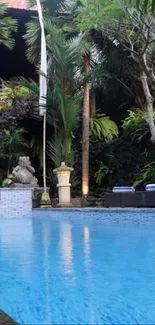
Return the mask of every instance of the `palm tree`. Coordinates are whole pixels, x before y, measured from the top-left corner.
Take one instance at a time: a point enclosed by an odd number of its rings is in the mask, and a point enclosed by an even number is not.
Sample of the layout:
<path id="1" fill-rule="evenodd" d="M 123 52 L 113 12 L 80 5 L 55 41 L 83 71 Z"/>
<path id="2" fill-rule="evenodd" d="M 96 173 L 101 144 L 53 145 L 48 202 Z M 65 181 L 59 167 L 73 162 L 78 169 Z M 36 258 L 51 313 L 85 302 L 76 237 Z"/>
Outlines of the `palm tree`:
<path id="1" fill-rule="evenodd" d="M 46 118 L 47 98 L 47 51 L 46 40 L 44 23 L 43 18 L 43 14 L 41 5 L 40 0 L 36 0 L 36 2 L 38 10 L 38 15 L 41 33 L 41 54 L 40 63 L 39 84 L 39 114 L 44 117 L 43 118 L 43 179 L 44 193 L 43 191 L 41 200 L 43 204 L 43 208 L 46 201 L 45 207 L 47 203 L 48 206 L 50 206 L 50 198 L 48 192 L 47 194 L 46 177 Z"/>
<path id="2" fill-rule="evenodd" d="M 83 35 L 82 45 L 85 46 L 87 43 L 87 51 L 83 54 L 83 69 L 85 77 L 84 81 L 83 113 L 83 135 L 82 142 L 83 146 L 82 155 L 82 193 L 84 196 L 89 194 L 89 141 L 90 133 L 89 122 L 91 115 L 90 108 L 91 104 L 90 99 L 91 91 L 90 75 L 92 71 L 92 68 L 93 56 L 97 56 L 98 52 L 96 47 L 92 39 L 92 31 L 99 28 L 103 21 L 108 19 L 109 16 L 114 18 L 114 14 L 116 15 L 118 8 L 117 0 L 109 2 L 105 0 L 93 0 L 85 1 L 81 0 L 76 10 L 76 16 L 74 20 L 76 27 Z"/>
<path id="3" fill-rule="evenodd" d="M 71 13 L 67 13 L 57 16 L 46 12 L 44 19 L 47 43 L 48 61 L 48 120 L 51 113 L 56 134 L 52 140 L 49 151 L 53 154 L 53 160 L 55 160 L 54 150 L 57 154 L 58 158 L 58 148 L 63 150 L 65 145 L 66 158 L 68 155 L 68 143 L 70 148 L 71 130 L 68 132 L 66 125 L 69 121 L 71 111 L 66 114 L 68 103 L 71 99 L 74 101 L 74 97 L 80 87 L 83 93 L 83 139 L 82 144 L 83 148 L 82 161 L 82 194 L 87 195 L 89 191 L 89 152 L 90 122 L 90 91 L 91 87 L 92 59 L 92 55 L 95 49 L 95 46 L 91 38 L 91 32 L 84 29 L 84 31 L 80 30 L 78 24 L 78 20 L 73 19 L 72 10 Z M 39 54 L 38 48 L 39 32 L 37 25 L 37 20 L 33 20 L 28 26 L 26 37 L 28 48 L 28 55 L 32 62 L 38 60 Z M 63 137 L 60 139 L 58 136 L 62 130 L 58 125 L 63 115 L 65 118 L 62 124 L 64 130 Z M 59 144 L 61 139 L 65 139 L 63 146 Z M 33 29 L 33 34 L 29 31 Z M 79 95 L 79 100 L 82 98 Z M 76 104 L 72 106 L 75 108 Z M 57 146 L 56 141 L 59 142 Z M 59 158 L 61 156 L 59 151 Z"/>
<path id="4" fill-rule="evenodd" d="M 61 38 L 60 42 L 61 46 L 57 52 L 57 54 L 53 57 L 60 61 L 55 65 L 52 59 L 53 72 L 52 74 L 53 76 L 54 72 L 57 74 L 59 70 L 59 65 L 61 67 L 58 80 L 62 82 L 63 92 L 65 96 L 72 95 L 72 90 L 70 86 L 71 81 L 77 80 L 76 79 L 75 75 L 80 74 L 80 79 L 83 74 L 83 124 L 82 147 L 82 194 L 87 195 L 89 191 L 89 140 L 90 132 L 89 128 L 90 108 L 90 80 L 89 80 L 91 56 L 91 49 L 93 48 L 93 44 L 89 41 L 89 37 L 88 33 L 84 33 L 80 32 L 75 23 L 72 27 L 71 22 L 69 26 L 66 24 L 59 29 L 59 34 L 57 38 L 57 42 Z M 67 43 L 66 41 L 63 30 L 67 31 L 72 32 L 73 37 Z M 53 51 L 53 39 L 52 30 L 54 31 L 53 27 L 51 30 L 51 51 Z M 61 58 L 61 52 L 60 48 L 62 48 L 63 52 Z M 71 12 L 71 20 L 73 20 L 72 11 Z M 56 65 L 57 69 L 55 70 Z"/>
<path id="5" fill-rule="evenodd" d="M 1 4 L 0 5 L 0 44 L 1 44 L 5 46 L 11 50 L 13 47 L 15 42 L 13 38 L 12 37 L 12 33 L 17 31 L 17 20 L 6 16 L 7 12 L 7 8 L 5 5 Z"/>
<path id="6" fill-rule="evenodd" d="M 48 68 L 48 122 L 52 123 L 54 128 L 55 134 L 48 147 L 49 147 L 50 157 L 52 157 L 51 152 L 53 152 L 53 157 L 52 159 L 55 164 L 57 163 L 56 167 L 63 161 L 64 161 L 71 166 L 73 166 L 73 160 L 74 152 L 72 143 L 73 141 L 73 132 L 76 125 L 77 120 L 78 110 L 80 106 L 80 96 L 76 96 L 77 93 L 75 75 L 78 69 L 77 59 L 78 55 L 76 55 L 72 49 L 72 40 L 66 40 L 65 35 L 62 29 L 57 26 L 55 22 L 54 25 L 48 17 L 45 21 L 45 26 L 47 34 Z M 59 151 L 56 149 L 59 148 Z"/>
<path id="7" fill-rule="evenodd" d="M 50 92 L 53 87 L 53 100 L 57 95 L 61 87 L 64 96 L 72 95 L 70 86 L 74 79 L 74 75 L 77 73 L 76 65 L 82 67 L 85 79 L 83 90 L 83 130 L 82 153 L 82 194 L 85 195 L 89 193 L 89 135 L 90 99 L 90 83 L 88 79 L 88 76 L 90 68 L 90 55 L 91 45 L 85 34 L 79 34 L 79 29 L 74 25 L 69 26 L 69 30 L 74 34 L 78 34 L 78 36 L 71 39 L 71 42 L 66 43 L 63 30 L 67 31 L 68 27 L 67 24 L 59 29 L 56 23 L 61 24 L 54 14 L 48 16 L 47 12 L 44 18 L 47 36 L 48 59 L 49 58 L 48 66 L 49 66 L 48 78 L 50 81 Z M 37 61 L 39 52 L 37 50 L 38 44 L 39 32 L 37 26 L 37 21 L 35 20 L 32 22 L 28 23 L 28 27 L 26 36 L 26 40 L 28 47 L 28 57 L 31 61 Z M 61 140 L 56 137 L 55 136 L 51 143 L 52 147 L 54 151 L 54 142 Z M 73 21 L 72 11 L 76 8 L 71 8 L 71 17 L 70 22 Z M 33 33 L 33 41 L 30 31 L 32 28 L 35 33 Z M 66 17 L 64 13 L 65 19 L 64 21 L 61 16 L 62 22 L 66 21 Z M 51 86 L 51 80 L 54 81 Z M 63 148 L 64 146 L 60 146 L 58 147 Z M 64 4 L 62 0 L 61 5 Z"/>
<path id="8" fill-rule="evenodd" d="M 61 91 L 59 94 L 60 103 L 58 104 L 57 118 L 52 119 L 51 113 L 48 117 L 48 123 L 52 122 L 51 123 L 55 128 L 55 133 L 51 139 L 49 139 L 47 149 L 47 153 L 53 162 L 55 167 L 60 166 L 61 162 L 65 161 L 67 165 L 73 167 L 74 165 L 74 129 L 76 128 L 78 116 L 79 106 L 79 102 L 76 98 L 68 96 L 69 97 L 65 97 Z"/>
<path id="9" fill-rule="evenodd" d="M 82 194 L 84 195 L 88 195 L 89 191 L 89 136 L 90 132 L 89 128 L 90 110 L 90 84 L 89 79 L 84 85 L 84 89 L 83 108 L 83 127 L 82 146 Z M 84 72 L 87 76 L 89 74 L 90 70 L 90 56 L 89 54 L 84 57 Z"/>
<path id="10" fill-rule="evenodd" d="M 73 132 L 77 119 L 77 112 L 78 112 L 80 96 L 75 96 L 76 81 L 74 77 L 77 72 L 77 59 L 78 55 L 72 50 L 72 40 L 66 40 L 63 30 L 49 17 L 44 17 L 44 23 L 47 37 L 46 38 L 47 43 L 48 65 L 48 69 L 47 82 L 48 86 L 47 105 L 48 109 L 47 114 L 47 122 L 53 126 L 55 134 L 49 142 L 48 147 L 49 156 L 52 157 L 51 152 L 53 152 L 53 157 L 52 159 L 55 165 L 63 161 L 60 158 L 71 165 L 73 165 L 73 158 L 69 160 L 69 157 L 73 157 L 73 148 L 72 144 L 73 136 Z M 34 57 L 30 46 L 29 51 L 29 56 L 31 61 L 37 59 Z M 30 29 L 28 29 L 26 37 L 30 43 Z M 33 26 L 29 24 L 29 28 Z M 38 55 L 37 50 L 35 55 Z M 58 153 L 56 158 L 56 151 Z M 58 147 L 60 151 L 57 151 Z M 54 166 L 58 168 L 58 165 Z"/>

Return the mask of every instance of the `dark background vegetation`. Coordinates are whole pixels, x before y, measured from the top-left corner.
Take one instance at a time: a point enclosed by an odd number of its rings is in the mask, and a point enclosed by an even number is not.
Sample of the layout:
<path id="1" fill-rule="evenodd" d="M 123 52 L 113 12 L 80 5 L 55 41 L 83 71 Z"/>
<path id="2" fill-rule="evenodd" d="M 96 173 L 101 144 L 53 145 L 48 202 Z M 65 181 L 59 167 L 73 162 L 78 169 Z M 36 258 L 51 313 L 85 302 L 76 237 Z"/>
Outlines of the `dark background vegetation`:
<path id="1" fill-rule="evenodd" d="M 135 180 L 137 172 L 141 170 L 144 166 L 154 158 L 154 145 L 150 143 L 149 136 L 144 140 L 138 143 L 132 137 L 123 135 L 122 126 L 122 121 L 128 114 L 128 109 L 136 109 L 136 107 L 143 107 L 143 96 L 141 87 L 137 77 L 136 67 L 128 57 L 128 54 L 120 48 L 113 45 L 104 38 L 94 34 L 94 38 L 105 57 L 105 67 L 108 73 L 102 86 L 96 90 L 96 108 L 102 113 L 104 113 L 116 122 L 119 127 L 119 138 L 107 143 L 96 141 L 91 141 L 90 150 L 90 175 L 94 175 L 103 163 L 108 166 L 110 171 L 103 179 L 100 186 L 96 186 L 96 182 L 94 176 L 90 176 L 90 190 L 93 194 L 102 195 L 104 191 L 111 190 L 114 185 L 132 185 Z M 19 10 L 10 10 L 9 15 L 18 19 L 18 32 L 15 36 L 16 44 L 12 51 L 0 45 L 0 76 L 4 81 L 16 76 L 21 76 L 37 80 L 37 74 L 33 65 L 28 62 L 25 55 L 26 49 L 25 43 L 22 36 L 25 32 L 25 24 L 30 18 L 33 13 L 31 11 Z M 25 98 L 17 99 L 13 103 L 13 107 L 9 110 L 0 113 L 0 132 L 9 125 L 19 125 L 27 130 L 25 137 L 29 142 L 33 137 L 42 142 L 42 121 L 32 117 L 32 112 L 36 103 L 36 98 Z M 83 129 L 80 121 L 76 131 L 76 153 L 75 172 L 81 180 L 81 140 L 80 135 Z M 42 168 L 39 153 L 32 148 L 26 151 L 31 157 L 32 163 L 36 168 L 37 177 L 42 184 Z M 5 167 L 1 162 L 1 176 L 5 175 Z M 80 196 L 80 182 L 79 185 L 73 193 Z M 47 165 L 50 170 L 54 167 L 47 157 Z M 53 131 L 52 127 L 48 126 L 47 133 L 52 136 Z M 51 181 L 49 176 L 47 184 L 51 185 Z M 54 186 L 52 187 L 53 196 L 55 194 Z"/>

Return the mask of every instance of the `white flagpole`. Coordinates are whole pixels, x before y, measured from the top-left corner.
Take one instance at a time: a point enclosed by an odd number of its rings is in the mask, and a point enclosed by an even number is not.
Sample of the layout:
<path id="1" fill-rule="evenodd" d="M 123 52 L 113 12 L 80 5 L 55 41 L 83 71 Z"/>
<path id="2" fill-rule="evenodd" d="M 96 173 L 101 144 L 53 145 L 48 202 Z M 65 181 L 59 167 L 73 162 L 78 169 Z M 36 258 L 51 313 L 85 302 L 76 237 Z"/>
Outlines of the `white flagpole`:
<path id="1" fill-rule="evenodd" d="M 42 201 L 49 201 L 49 198 L 47 194 L 46 179 L 46 113 L 47 93 L 47 58 L 46 41 L 44 24 L 43 17 L 42 9 L 41 5 L 40 0 L 36 0 L 38 10 L 38 14 L 41 31 L 41 63 L 40 67 L 39 84 L 40 93 L 39 96 L 39 110 L 40 116 L 43 116 L 43 174 L 44 192 L 42 195 Z"/>
<path id="2" fill-rule="evenodd" d="M 43 117 L 45 110 L 46 112 L 46 107 L 47 89 L 47 59 L 46 42 L 45 31 L 43 17 L 42 9 L 41 5 L 40 0 L 36 0 L 38 9 L 38 14 L 41 31 L 41 57 L 40 74 L 39 78 L 40 88 L 40 99 L 39 97 L 40 115 L 42 115 Z"/>

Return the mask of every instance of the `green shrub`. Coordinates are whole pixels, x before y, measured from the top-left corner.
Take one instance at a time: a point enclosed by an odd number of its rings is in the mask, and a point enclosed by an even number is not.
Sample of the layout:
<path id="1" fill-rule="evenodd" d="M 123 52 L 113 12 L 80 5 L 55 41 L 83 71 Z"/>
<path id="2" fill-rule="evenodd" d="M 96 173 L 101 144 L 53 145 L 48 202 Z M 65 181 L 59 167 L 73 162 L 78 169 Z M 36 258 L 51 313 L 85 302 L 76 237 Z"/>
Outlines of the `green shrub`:
<path id="1" fill-rule="evenodd" d="M 2 187 L 9 187 L 12 183 L 13 182 L 12 179 L 12 175 L 8 175 L 8 177 L 3 180 L 2 183 Z"/>
<path id="2" fill-rule="evenodd" d="M 100 186 L 102 182 L 102 181 L 106 175 L 107 175 L 112 173 L 112 169 L 110 167 L 103 164 L 101 164 L 100 168 L 96 171 L 94 176 L 96 181 L 96 184 Z"/>
<path id="3" fill-rule="evenodd" d="M 153 162 L 149 163 L 142 168 L 136 175 L 136 180 L 133 185 L 135 187 L 139 185 L 146 185 L 150 183 L 155 183 L 155 161 L 151 161 Z"/>
<path id="4" fill-rule="evenodd" d="M 136 111 L 131 111 L 130 109 L 128 117 L 127 116 L 123 122 L 122 126 L 125 134 L 130 135 L 130 138 L 131 136 L 133 140 L 141 141 L 148 133 L 149 135 L 149 127 L 147 121 L 147 114 L 146 110 L 142 109 L 136 109 Z"/>
<path id="5" fill-rule="evenodd" d="M 113 121 L 107 116 L 104 115 L 106 114 L 97 114 L 90 118 L 90 125 L 91 135 L 95 138 L 99 140 L 101 140 L 108 141 L 113 139 L 113 138 L 118 136 L 118 130 L 117 126 L 114 121 Z"/>
<path id="6" fill-rule="evenodd" d="M 19 87 L 9 88 L 5 88 L 0 91 L 0 112 L 4 111 L 11 107 L 12 105 L 12 100 L 18 97 L 28 97 L 32 95 L 32 92 L 28 89 L 25 87 L 21 87 L 17 86 Z"/>

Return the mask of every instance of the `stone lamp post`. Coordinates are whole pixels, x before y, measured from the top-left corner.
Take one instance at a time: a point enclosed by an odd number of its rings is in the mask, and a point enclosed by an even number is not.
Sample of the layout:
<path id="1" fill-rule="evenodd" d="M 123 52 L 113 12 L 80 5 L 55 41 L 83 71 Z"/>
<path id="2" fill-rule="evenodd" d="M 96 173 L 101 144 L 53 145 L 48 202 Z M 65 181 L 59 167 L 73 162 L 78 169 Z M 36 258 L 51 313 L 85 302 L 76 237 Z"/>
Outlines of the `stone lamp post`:
<path id="1" fill-rule="evenodd" d="M 58 188 L 58 192 L 59 202 L 58 206 L 63 207 L 68 207 L 72 206 L 71 199 L 70 189 L 71 185 L 69 182 L 70 180 L 70 175 L 72 170 L 73 172 L 73 168 L 66 166 L 65 162 L 62 162 L 60 167 L 57 168 L 52 171 L 57 175 L 58 182 L 57 186 Z"/>

